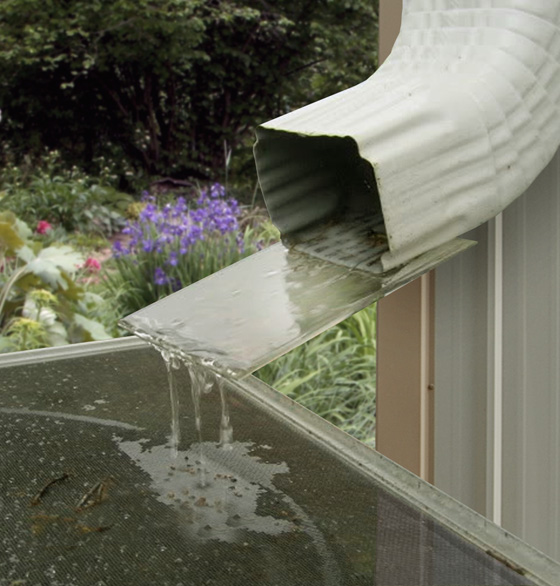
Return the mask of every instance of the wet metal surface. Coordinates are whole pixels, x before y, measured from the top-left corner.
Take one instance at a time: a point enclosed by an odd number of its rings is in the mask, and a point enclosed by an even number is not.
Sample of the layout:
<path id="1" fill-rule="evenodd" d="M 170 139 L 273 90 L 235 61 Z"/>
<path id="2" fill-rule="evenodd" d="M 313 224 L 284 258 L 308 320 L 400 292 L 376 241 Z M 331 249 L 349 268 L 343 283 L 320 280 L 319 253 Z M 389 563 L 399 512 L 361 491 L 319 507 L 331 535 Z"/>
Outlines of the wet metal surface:
<path id="1" fill-rule="evenodd" d="M 373 242 L 359 248 L 357 237 L 352 250 L 345 250 L 346 261 L 355 260 L 354 268 L 322 259 L 308 253 L 317 254 L 317 247 L 310 241 L 299 244 L 306 252 L 276 244 L 189 286 L 125 318 L 120 323 L 129 330 L 161 347 L 202 361 L 217 370 L 239 378 L 252 372 L 339 322 L 474 244 L 463 240 L 455 240 L 416 259 L 400 269 L 383 274 L 368 272 L 368 253 L 374 263 L 385 243 L 377 250 Z M 319 240 L 332 249 L 349 238 L 342 238 L 342 232 L 333 225 L 327 237 L 321 233 Z"/>
<path id="2" fill-rule="evenodd" d="M 174 458 L 170 443 L 170 409 L 165 365 L 157 352 L 147 347 L 0 367 L 0 509 L 3 521 L 0 525 L 0 585 L 149 585 L 305 586 L 438 585 L 525 585 L 533 582 L 471 544 L 391 492 L 381 482 L 261 400 L 245 390 L 252 385 L 264 390 L 253 378 L 227 386 L 233 434 L 232 444 L 220 447 L 221 398 L 216 389 L 201 397 L 202 443 L 195 428 L 187 372 L 178 370 L 181 440 Z"/>

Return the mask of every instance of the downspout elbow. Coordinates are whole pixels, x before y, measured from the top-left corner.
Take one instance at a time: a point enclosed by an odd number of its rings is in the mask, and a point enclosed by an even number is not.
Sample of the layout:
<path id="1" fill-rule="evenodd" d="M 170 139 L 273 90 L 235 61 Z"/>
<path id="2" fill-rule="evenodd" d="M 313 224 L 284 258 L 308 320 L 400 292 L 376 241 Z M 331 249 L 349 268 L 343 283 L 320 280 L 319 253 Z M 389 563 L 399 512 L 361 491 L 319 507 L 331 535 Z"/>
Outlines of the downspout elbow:
<path id="1" fill-rule="evenodd" d="M 255 155 L 260 182 L 271 217 L 284 235 L 330 218 L 346 208 L 381 211 L 390 249 L 381 258 L 384 271 L 391 269 L 468 231 L 496 215 L 526 190 L 555 154 L 560 142 L 560 0 L 457 0 L 450 5 L 430 0 L 404 0 L 402 27 L 391 55 L 373 76 L 357 86 L 269 122 L 258 128 Z"/>

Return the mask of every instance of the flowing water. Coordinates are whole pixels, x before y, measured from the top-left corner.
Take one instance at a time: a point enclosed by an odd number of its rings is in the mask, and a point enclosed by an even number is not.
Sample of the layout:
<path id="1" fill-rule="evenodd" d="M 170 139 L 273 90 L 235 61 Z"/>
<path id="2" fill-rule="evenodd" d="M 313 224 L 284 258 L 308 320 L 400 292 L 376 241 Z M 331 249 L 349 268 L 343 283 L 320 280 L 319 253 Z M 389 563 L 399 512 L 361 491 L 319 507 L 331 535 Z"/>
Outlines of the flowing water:
<path id="1" fill-rule="evenodd" d="M 181 290 L 125 318 L 120 325 L 147 341 L 161 352 L 167 368 L 171 406 L 171 435 L 170 442 L 172 457 L 176 458 L 180 449 L 181 433 L 180 404 L 185 401 L 175 379 L 175 372 L 183 363 L 188 370 L 198 443 L 202 445 L 204 439 L 213 439 L 225 450 L 233 442 L 233 430 L 230 418 L 224 380 L 241 378 L 296 347 L 421 274 L 434 265 L 464 249 L 468 244 L 455 242 L 428 253 L 399 270 L 383 274 L 378 273 L 379 256 L 386 248 L 386 238 L 381 234 L 372 238 L 372 225 L 362 222 L 343 229 L 338 225 L 318 229 L 317 233 L 310 233 L 307 240 L 291 246 L 278 243 Z M 204 395 L 214 390 L 219 391 L 222 409 L 219 438 L 203 438 L 202 403 Z M 204 455 L 200 453 L 201 483 L 207 483 Z"/>
<path id="2" fill-rule="evenodd" d="M 228 401 L 227 397 L 226 382 L 221 375 L 217 375 L 217 382 L 219 390 L 222 412 L 221 411 L 220 432 L 220 446 L 225 449 L 230 449 L 233 441 L 233 427 L 230 418 Z"/>
<path id="3" fill-rule="evenodd" d="M 176 371 L 182 366 L 187 368 L 190 378 L 190 391 L 195 424 L 199 445 L 203 439 L 202 406 L 204 395 L 214 390 L 219 391 L 222 410 L 219 438 L 214 438 L 224 450 L 233 442 L 233 430 L 228 407 L 225 379 L 240 378 L 371 302 L 380 287 L 379 277 L 313 257 L 278 244 L 181 291 L 125 319 L 123 325 L 146 340 L 160 352 L 166 364 L 171 407 L 171 432 L 170 443 L 172 458 L 177 458 L 181 440 L 181 405 L 185 404 L 186 394 L 177 386 Z M 201 484 L 206 482 L 204 457 L 201 453 Z"/>
<path id="4" fill-rule="evenodd" d="M 167 350 L 161 350 L 161 354 L 166 366 L 170 397 L 171 413 L 171 432 L 170 445 L 173 459 L 176 459 L 177 457 L 181 436 L 180 425 L 180 402 L 176 379 L 174 375 L 174 370 L 178 370 L 181 364 L 177 357 Z"/>
<path id="5" fill-rule="evenodd" d="M 203 443 L 203 434 L 201 402 L 204 395 L 210 392 L 217 386 L 220 396 L 221 412 L 219 446 L 225 449 L 230 448 L 233 441 L 233 430 L 230 418 L 225 382 L 222 376 L 209 370 L 199 363 L 193 362 L 185 358 L 181 359 L 177 354 L 170 351 L 156 346 L 164 361 L 167 371 L 171 410 L 171 434 L 170 438 L 171 460 L 178 461 L 181 439 L 181 415 L 180 410 L 181 400 L 180 395 L 182 390 L 178 384 L 175 372 L 182 366 L 187 369 L 190 380 L 190 391 L 193 407 L 195 427 L 200 451 L 198 459 L 199 465 L 199 482 L 200 486 L 206 486 L 208 474 L 205 457 L 201 447 Z"/>

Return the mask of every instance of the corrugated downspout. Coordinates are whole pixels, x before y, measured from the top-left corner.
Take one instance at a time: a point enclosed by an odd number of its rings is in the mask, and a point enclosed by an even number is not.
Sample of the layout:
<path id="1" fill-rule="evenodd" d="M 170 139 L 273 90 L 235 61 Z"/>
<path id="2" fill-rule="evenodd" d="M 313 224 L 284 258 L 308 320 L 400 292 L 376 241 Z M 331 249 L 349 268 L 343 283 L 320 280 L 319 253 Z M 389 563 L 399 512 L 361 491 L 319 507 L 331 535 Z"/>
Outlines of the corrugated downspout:
<path id="1" fill-rule="evenodd" d="M 382 213 L 389 249 L 381 258 L 383 270 L 391 269 L 477 226 L 499 213 L 528 187 L 554 155 L 560 143 L 560 0 L 404 0 L 402 28 L 391 55 L 373 76 L 357 86 L 259 126 L 255 154 L 259 178 L 271 218 L 285 236 L 303 233 L 310 227 L 349 215 Z"/>

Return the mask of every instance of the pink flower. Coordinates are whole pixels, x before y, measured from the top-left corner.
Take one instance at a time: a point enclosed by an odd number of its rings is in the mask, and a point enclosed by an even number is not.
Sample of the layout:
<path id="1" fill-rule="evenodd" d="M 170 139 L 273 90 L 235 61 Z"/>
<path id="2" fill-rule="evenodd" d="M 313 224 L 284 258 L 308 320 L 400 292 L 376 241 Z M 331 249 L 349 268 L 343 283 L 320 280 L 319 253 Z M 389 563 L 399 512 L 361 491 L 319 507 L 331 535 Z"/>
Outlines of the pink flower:
<path id="1" fill-rule="evenodd" d="M 88 257 L 85 262 L 83 267 L 87 269 L 91 272 L 96 272 L 100 270 L 101 269 L 101 265 L 100 261 L 94 258 L 90 257 Z"/>
<path id="2" fill-rule="evenodd" d="M 39 221 L 36 228 L 36 232 L 41 235 L 45 234 L 48 230 L 52 229 L 52 225 L 48 222 L 44 220 L 40 220 L 42 221 Z"/>

